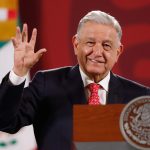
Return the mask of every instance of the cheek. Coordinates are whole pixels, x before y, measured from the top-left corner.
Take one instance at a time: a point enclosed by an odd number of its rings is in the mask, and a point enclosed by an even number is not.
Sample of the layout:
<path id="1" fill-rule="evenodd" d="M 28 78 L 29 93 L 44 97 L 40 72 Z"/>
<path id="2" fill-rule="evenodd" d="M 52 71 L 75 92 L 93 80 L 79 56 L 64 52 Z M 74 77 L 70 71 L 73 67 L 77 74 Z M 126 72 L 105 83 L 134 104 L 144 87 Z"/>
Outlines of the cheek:
<path id="1" fill-rule="evenodd" d="M 114 53 L 107 52 L 105 54 L 104 52 L 104 57 L 107 63 L 112 65 L 117 62 L 118 58 L 117 54 L 113 52 Z"/>
<path id="2" fill-rule="evenodd" d="M 93 51 L 92 48 L 87 48 L 89 49 L 85 48 L 84 51 L 85 55 L 90 55 L 92 52 Z"/>
<path id="3" fill-rule="evenodd" d="M 82 64 L 84 63 L 86 57 L 86 53 L 84 49 L 79 48 L 76 54 L 77 58 L 79 63 Z"/>
<path id="4" fill-rule="evenodd" d="M 91 53 L 91 50 L 88 49 L 83 47 L 79 47 L 77 54 L 77 55 L 80 59 L 82 57 L 83 58 L 87 56 Z"/>
<path id="5" fill-rule="evenodd" d="M 104 57 L 107 62 L 113 58 L 113 57 L 112 53 L 106 52 L 105 51 L 103 57 L 104 55 Z"/>

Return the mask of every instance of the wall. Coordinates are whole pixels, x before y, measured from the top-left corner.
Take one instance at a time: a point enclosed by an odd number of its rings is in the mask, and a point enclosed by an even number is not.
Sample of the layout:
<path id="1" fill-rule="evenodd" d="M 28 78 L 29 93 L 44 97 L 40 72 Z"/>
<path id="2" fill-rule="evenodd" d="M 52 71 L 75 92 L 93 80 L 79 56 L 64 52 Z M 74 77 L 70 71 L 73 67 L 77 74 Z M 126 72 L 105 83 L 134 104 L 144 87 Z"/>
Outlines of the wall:
<path id="1" fill-rule="evenodd" d="M 71 41 L 71 37 L 75 34 L 77 25 L 81 17 L 89 11 L 94 10 L 101 10 L 107 12 L 116 17 L 119 21 L 123 29 L 123 37 L 122 42 L 124 46 L 124 52 L 120 59 L 118 64 L 114 67 L 114 72 L 141 83 L 150 86 L 150 79 L 149 81 L 150 73 L 150 68 L 149 70 L 150 62 L 150 19 L 148 15 L 150 14 L 150 0 L 135 0 L 137 1 L 125 0 L 120 1 L 118 0 L 88 0 L 84 1 L 78 0 L 62 0 L 64 1 L 57 0 L 53 1 L 45 0 L 33 0 L 31 1 L 20 1 L 21 9 L 21 17 L 23 22 L 27 22 L 30 27 L 30 32 L 33 27 L 37 27 L 38 31 L 37 49 L 43 47 L 47 48 L 48 51 L 36 66 L 32 70 L 33 74 L 37 70 L 58 67 L 66 65 L 72 65 L 76 64 L 76 59 L 74 55 Z"/>

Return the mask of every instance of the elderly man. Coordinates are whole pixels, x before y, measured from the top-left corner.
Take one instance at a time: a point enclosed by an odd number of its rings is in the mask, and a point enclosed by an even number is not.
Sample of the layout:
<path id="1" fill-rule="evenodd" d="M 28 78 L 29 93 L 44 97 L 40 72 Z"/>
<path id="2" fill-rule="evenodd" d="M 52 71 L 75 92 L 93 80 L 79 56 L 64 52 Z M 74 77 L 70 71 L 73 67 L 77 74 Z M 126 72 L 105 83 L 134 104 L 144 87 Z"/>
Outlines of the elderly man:
<path id="1" fill-rule="evenodd" d="M 23 31 L 21 32 L 19 27 L 17 27 L 16 36 L 12 39 L 15 50 L 14 55 L 14 66 L 10 73 L 4 78 L 0 87 L 0 129 L 5 132 L 14 133 L 18 131 L 22 127 L 28 125 L 33 124 L 36 138 L 39 150 L 72 150 L 72 109 L 74 104 L 105 105 L 107 104 L 126 103 L 136 97 L 146 95 L 150 95 L 150 89 L 137 83 L 121 77 L 112 73 L 111 70 L 116 62 L 117 62 L 120 55 L 123 51 L 123 46 L 121 43 L 121 39 L 122 33 L 121 28 L 117 20 L 113 17 L 104 12 L 98 11 L 91 11 L 81 19 L 78 26 L 77 33 L 72 39 L 74 48 L 74 51 L 78 61 L 78 65 L 71 67 L 66 67 L 45 71 L 41 71 L 37 73 L 28 87 L 24 89 L 24 84 L 26 75 L 31 68 L 47 50 L 41 49 L 35 53 L 34 48 L 36 40 L 37 30 L 33 29 L 31 38 L 28 42 L 28 33 L 26 23 L 23 27 Z"/>

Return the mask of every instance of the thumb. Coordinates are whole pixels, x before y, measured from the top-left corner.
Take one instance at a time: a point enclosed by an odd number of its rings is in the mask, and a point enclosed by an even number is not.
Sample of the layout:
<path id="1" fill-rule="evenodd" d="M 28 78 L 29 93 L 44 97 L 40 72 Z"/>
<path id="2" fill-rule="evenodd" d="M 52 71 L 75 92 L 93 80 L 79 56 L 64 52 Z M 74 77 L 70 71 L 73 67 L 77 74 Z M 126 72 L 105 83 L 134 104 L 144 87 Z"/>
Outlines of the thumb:
<path id="1" fill-rule="evenodd" d="M 47 50 L 44 48 L 39 50 L 35 53 L 37 61 L 38 61 Z"/>

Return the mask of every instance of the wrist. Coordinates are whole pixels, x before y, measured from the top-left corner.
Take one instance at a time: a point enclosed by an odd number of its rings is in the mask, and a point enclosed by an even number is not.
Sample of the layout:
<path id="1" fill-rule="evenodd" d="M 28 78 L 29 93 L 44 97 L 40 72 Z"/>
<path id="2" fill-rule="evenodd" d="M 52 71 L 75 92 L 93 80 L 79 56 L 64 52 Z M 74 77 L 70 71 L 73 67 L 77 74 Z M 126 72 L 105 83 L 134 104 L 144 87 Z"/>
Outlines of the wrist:
<path id="1" fill-rule="evenodd" d="M 12 67 L 14 68 L 12 69 L 14 73 L 18 76 L 23 77 L 27 75 L 29 71 L 30 70 L 24 69 L 17 69 L 16 67 Z"/>
<path id="2" fill-rule="evenodd" d="M 21 77 L 15 74 L 13 70 L 11 70 L 9 75 L 9 79 L 12 84 L 15 85 L 19 85 L 25 81 L 26 77 L 26 76 Z"/>

